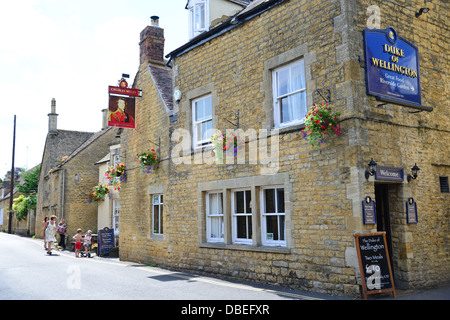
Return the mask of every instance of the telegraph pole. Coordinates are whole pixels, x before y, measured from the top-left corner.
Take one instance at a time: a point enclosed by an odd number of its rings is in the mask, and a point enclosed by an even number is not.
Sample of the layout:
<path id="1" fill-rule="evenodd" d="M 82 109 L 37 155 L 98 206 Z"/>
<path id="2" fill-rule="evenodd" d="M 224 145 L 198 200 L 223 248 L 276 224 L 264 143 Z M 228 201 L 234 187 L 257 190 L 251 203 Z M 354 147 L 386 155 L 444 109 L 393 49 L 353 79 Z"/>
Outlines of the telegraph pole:
<path id="1" fill-rule="evenodd" d="M 13 138 L 12 159 L 11 179 L 10 192 L 9 216 L 8 229 L 8 233 L 11 234 L 12 232 L 12 215 L 13 197 L 14 183 L 15 169 L 14 165 L 15 159 L 15 148 L 16 128 L 16 115 L 14 115 L 14 121 Z"/>

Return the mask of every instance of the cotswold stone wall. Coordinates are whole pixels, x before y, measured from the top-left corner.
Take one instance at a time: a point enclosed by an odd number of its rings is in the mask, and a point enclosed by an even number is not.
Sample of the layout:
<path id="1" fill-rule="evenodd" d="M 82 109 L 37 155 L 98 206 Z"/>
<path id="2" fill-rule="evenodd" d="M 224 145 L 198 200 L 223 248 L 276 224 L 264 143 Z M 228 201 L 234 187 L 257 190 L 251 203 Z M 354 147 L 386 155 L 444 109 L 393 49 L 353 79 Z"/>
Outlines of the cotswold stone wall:
<path id="1" fill-rule="evenodd" d="M 168 234 L 153 236 L 152 231 L 152 216 L 151 195 L 156 194 L 166 194 L 166 189 L 168 185 L 168 172 L 170 165 L 169 154 L 169 114 L 151 77 L 148 61 L 144 61 L 140 66 L 134 84 L 134 88 L 142 89 L 142 98 L 136 98 L 136 127 L 133 131 L 125 129 L 121 136 L 121 161 L 126 164 L 127 172 L 127 182 L 121 184 L 120 199 L 120 255 L 121 259 L 155 263 L 162 264 L 170 258 L 169 251 L 169 243 Z M 137 160 L 137 154 L 150 151 L 154 149 L 161 161 L 158 169 L 154 170 L 150 174 L 143 173 Z M 170 228 L 171 210 L 165 206 L 164 227 Z M 157 65 L 156 68 L 164 68 L 164 65 Z"/>
<path id="2" fill-rule="evenodd" d="M 410 108 L 392 104 L 381 105 L 372 97 L 361 95 L 363 103 L 361 108 L 365 117 L 359 122 L 362 127 L 361 134 L 368 136 L 366 144 L 360 148 L 366 156 L 365 160 L 375 159 L 379 165 L 405 168 L 405 174 L 411 174 L 411 169 L 415 163 L 420 167 L 419 178 L 408 183 L 390 186 L 391 225 L 393 236 L 394 271 L 396 276 L 397 285 L 418 288 L 435 286 L 450 280 L 446 268 L 450 255 L 449 236 L 450 194 L 440 192 L 439 177 L 450 177 L 449 147 L 449 128 L 450 118 L 448 101 L 450 97 L 449 84 L 449 59 L 446 53 L 449 49 L 448 32 L 449 4 L 443 1 L 437 1 L 432 3 L 416 0 L 407 4 L 399 1 L 358 1 L 358 28 L 362 30 L 376 21 L 371 19 L 378 16 L 379 28 L 393 27 L 398 35 L 418 46 L 419 54 L 422 104 L 433 108 L 433 112 L 419 112 Z M 418 224 L 406 224 L 405 203 L 409 197 L 413 197 L 418 207 Z M 423 7 L 427 7 L 431 10 L 418 17 L 414 15 Z M 372 192 L 373 181 L 364 184 L 365 192 Z M 360 87 L 364 88 L 364 78 L 361 72 L 360 79 Z M 370 13 L 366 13 L 370 5 Z"/>
<path id="3" fill-rule="evenodd" d="M 143 89 L 144 94 L 137 104 L 137 127 L 122 134 L 122 160 L 125 152 L 129 176 L 121 191 L 120 233 L 121 259 L 145 262 L 178 269 L 283 285 L 324 293 L 360 297 L 359 269 L 353 234 L 377 231 L 377 225 L 363 225 L 361 204 L 365 196 L 375 197 L 375 186 L 381 184 L 372 177 L 366 180 L 364 172 L 371 157 L 380 165 L 405 168 L 405 177 L 416 162 L 422 170 L 416 180 L 389 185 L 389 197 L 394 269 L 397 281 L 406 287 L 426 287 L 450 280 L 444 270 L 448 262 L 448 232 L 449 196 L 439 192 L 439 176 L 448 176 L 448 117 L 448 87 L 442 84 L 448 75 L 448 60 L 435 60 L 445 55 L 444 44 L 434 45 L 434 36 L 444 38 L 444 31 L 436 28 L 430 37 L 411 38 L 431 27 L 426 23 L 416 23 L 413 11 L 393 10 L 391 2 L 379 1 L 380 11 L 389 10 L 389 16 L 382 19 L 381 29 L 392 24 L 402 36 L 414 42 L 423 53 L 421 60 L 423 104 L 436 108 L 433 112 L 411 113 L 412 109 L 392 104 L 382 105 L 366 94 L 362 32 L 370 15 L 365 12 L 373 2 L 331 1 L 285 1 L 245 23 L 175 58 L 173 70 L 174 87 L 183 93 L 181 101 L 174 106 L 176 121 L 171 122 L 151 81 L 146 64 L 141 64 L 134 86 Z M 302 58 L 305 64 L 306 95 L 308 104 L 324 102 L 317 89 L 326 97 L 329 88 L 332 108 L 342 113 L 342 133 L 314 151 L 302 137 L 302 125 L 292 126 L 273 133 L 272 70 Z M 279 142 L 276 160 L 265 164 L 259 156 L 255 164 L 249 162 L 251 139 L 246 142 L 246 164 L 210 164 L 211 148 L 192 149 L 192 101 L 205 95 L 211 95 L 213 127 L 222 130 L 235 128 L 228 121 L 235 122 L 238 109 L 240 127 L 244 132 L 266 130 Z M 262 192 L 267 186 L 284 188 L 286 244 L 282 246 L 263 246 Z M 232 192 L 243 189 L 251 191 L 252 235 L 249 244 L 238 244 L 233 241 Z M 224 216 L 224 241 L 219 243 L 208 242 L 206 210 L 209 191 L 222 192 Z M 158 171 L 149 175 L 140 173 L 132 156 L 154 146 L 159 137 L 162 162 Z M 164 231 L 162 235 L 153 235 L 151 196 L 155 194 L 164 194 Z M 419 224 L 406 224 L 405 203 L 410 196 L 418 202 Z M 448 30 L 447 19 L 433 18 L 437 24 Z M 440 1 L 434 9 L 436 14 L 444 11 L 445 5 Z M 186 140 L 175 135 L 181 132 L 191 134 Z M 183 155 L 181 145 L 185 141 L 189 151 Z M 268 155 L 276 144 L 269 142 Z"/>

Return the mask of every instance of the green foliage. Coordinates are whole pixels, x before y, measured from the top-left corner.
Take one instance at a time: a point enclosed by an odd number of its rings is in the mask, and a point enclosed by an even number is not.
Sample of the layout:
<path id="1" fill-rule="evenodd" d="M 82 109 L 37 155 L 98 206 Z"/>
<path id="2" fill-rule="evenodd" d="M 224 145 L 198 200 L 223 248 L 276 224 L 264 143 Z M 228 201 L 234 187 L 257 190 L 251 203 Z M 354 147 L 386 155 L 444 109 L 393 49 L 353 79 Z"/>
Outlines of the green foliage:
<path id="1" fill-rule="evenodd" d="M 40 169 L 40 167 L 36 167 L 35 169 L 31 171 L 23 172 L 21 175 L 24 180 L 24 183 L 18 186 L 18 192 L 26 194 L 30 194 L 31 191 L 37 191 L 38 187 L 38 181 Z"/>
<path id="2" fill-rule="evenodd" d="M 16 215 L 17 220 L 20 221 L 26 219 L 29 210 L 36 210 L 37 197 L 36 192 L 38 188 L 38 180 L 40 168 L 38 167 L 31 171 L 21 173 L 25 183 L 18 185 L 18 192 L 26 194 L 27 196 L 21 195 L 17 198 L 13 200 L 12 212 Z"/>
<path id="3" fill-rule="evenodd" d="M 12 209 L 13 213 L 15 214 L 18 221 L 24 220 L 25 219 L 27 215 L 29 210 L 34 210 L 36 209 L 36 205 L 37 197 L 35 196 L 31 196 L 25 197 L 24 195 L 20 195 L 20 196 L 13 200 L 13 204 Z"/>

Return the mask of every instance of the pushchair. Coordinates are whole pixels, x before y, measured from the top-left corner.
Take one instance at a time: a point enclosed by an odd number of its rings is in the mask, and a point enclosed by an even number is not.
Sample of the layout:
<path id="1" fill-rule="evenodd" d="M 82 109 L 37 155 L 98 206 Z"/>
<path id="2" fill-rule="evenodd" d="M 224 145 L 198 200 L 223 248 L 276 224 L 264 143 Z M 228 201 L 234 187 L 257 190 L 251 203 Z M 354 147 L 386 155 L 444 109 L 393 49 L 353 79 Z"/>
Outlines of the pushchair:
<path id="1" fill-rule="evenodd" d="M 87 246 L 87 252 L 86 249 L 82 251 L 80 249 L 80 256 L 82 257 L 86 257 L 90 258 L 91 256 L 91 244 L 84 244 L 82 245 L 86 248 Z"/>

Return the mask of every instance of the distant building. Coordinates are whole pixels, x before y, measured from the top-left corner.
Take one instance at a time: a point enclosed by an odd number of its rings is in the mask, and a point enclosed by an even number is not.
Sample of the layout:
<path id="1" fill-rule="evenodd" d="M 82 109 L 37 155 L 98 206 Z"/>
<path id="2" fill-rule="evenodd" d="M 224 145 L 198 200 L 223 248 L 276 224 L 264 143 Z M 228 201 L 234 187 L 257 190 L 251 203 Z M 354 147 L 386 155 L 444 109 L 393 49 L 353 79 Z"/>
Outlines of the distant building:
<path id="1" fill-rule="evenodd" d="M 96 230 L 97 224 L 97 204 L 88 204 L 88 196 L 92 188 L 98 184 L 98 167 L 94 164 L 109 152 L 109 144 L 115 137 L 114 130 L 105 126 L 102 130 L 94 133 L 62 130 L 57 128 L 56 102 L 53 98 L 49 118 L 49 128 L 44 149 L 39 180 L 36 221 L 36 237 L 43 237 L 42 223 L 45 217 L 55 215 L 58 219 L 65 218 L 68 226 L 68 234 L 74 235 L 79 227 L 85 232 L 89 229 Z M 103 120 L 104 125 L 107 121 Z"/>
<path id="2" fill-rule="evenodd" d="M 8 171 L 2 183 L 0 183 L 0 231 L 8 232 L 9 226 L 9 212 L 10 204 L 11 182 L 11 171 Z M 31 209 L 26 218 L 20 221 L 16 218 L 15 214 L 12 214 L 11 228 L 11 232 L 23 235 L 33 235 L 35 227 L 35 216 Z M 13 196 L 13 200 L 23 194 L 18 192 L 18 186 L 24 183 L 23 178 L 19 176 L 22 172 L 33 171 L 38 167 L 36 166 L 26 171 L 21 168 L 15 168 Z"/>

